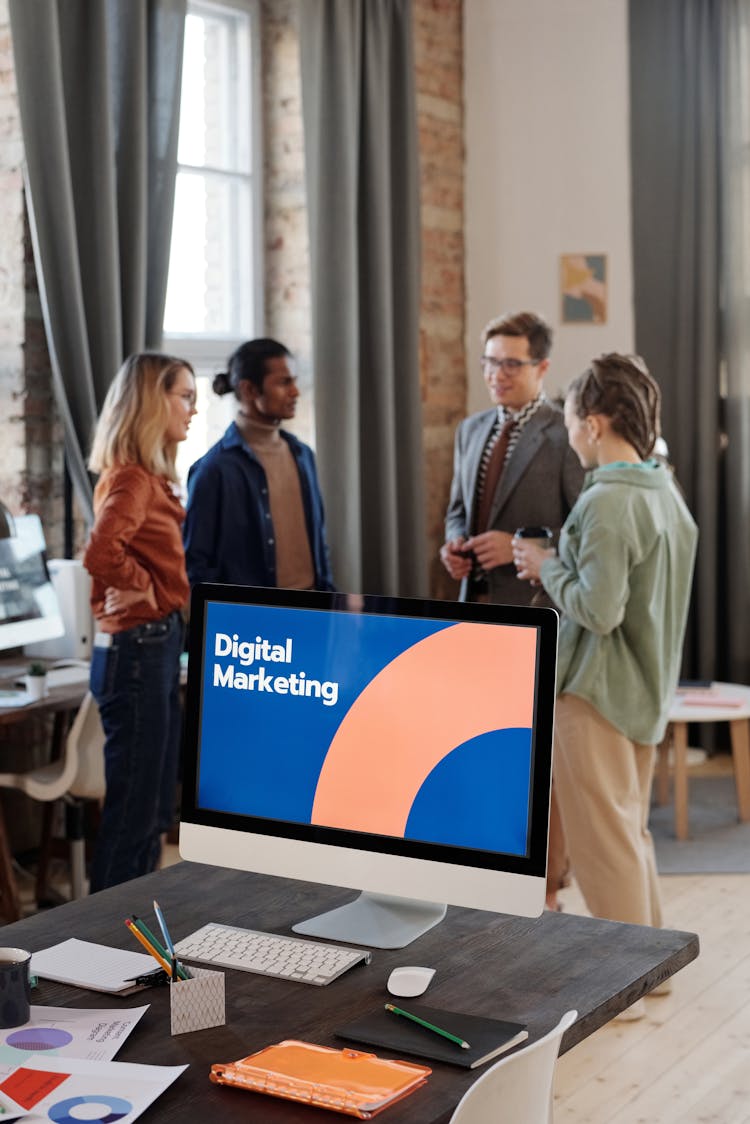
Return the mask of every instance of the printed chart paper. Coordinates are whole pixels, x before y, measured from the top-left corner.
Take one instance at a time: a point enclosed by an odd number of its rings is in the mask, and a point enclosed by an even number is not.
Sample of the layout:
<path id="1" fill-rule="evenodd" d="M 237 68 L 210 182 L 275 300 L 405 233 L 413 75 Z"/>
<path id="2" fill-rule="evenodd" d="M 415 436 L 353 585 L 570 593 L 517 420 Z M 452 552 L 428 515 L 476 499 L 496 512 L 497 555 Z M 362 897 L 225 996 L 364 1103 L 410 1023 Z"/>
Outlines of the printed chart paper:
<path id="1" fill-rule="evenodd" d="M 113 1062 L 100 1062 L 47 1056 L 32 1059 L 0 1080 L 0 1107 L 4 1119 L 20 1118 L 26 1121 L 59 1124 L 115 1124 L 131 1124 L 188 1066 L 167 1067 Z"/>
<path id="2" fill-rule="evenodd" d="M 20 1027 L 0 1030 L 0 1080 L 31 1059 L 51 1056 L 111 1062 L 120 1047 L 147 1009 L 148 1005 L 127 1010 L 107 1009 L 79 1009 L 31 1005 L 29 1021 Z"/>

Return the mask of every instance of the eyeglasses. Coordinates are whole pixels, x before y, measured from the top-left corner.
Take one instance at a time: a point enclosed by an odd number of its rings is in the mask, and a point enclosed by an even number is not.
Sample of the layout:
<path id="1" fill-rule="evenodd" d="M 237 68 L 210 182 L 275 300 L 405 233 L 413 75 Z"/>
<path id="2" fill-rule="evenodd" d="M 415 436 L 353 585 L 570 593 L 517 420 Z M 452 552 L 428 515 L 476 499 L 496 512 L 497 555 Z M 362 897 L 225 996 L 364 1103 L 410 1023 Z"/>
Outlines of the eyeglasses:
<path id="1" fill-rule="evenodd" d="M 166 392 L 171 396 L 175 396 L 180 398 L 187 409 L 191 410 L 195 409 L 197 398 L 195 392 L 190 391 L 180 392 L 176 392 Z"/>
<path id="2" fill-rule="evenodd" d="M 482 356 L 480 360 L 481 369 L 485 373 L 495 373 L 501 369 L 507 375 L 512 376 L 517 375 L 523 367 L 530 365 L 535 366 L 539 364 L 540 360 L 531 359 L 525 360 L 514 358 L 507 358 L 499 359 L 489 356 Z"/>

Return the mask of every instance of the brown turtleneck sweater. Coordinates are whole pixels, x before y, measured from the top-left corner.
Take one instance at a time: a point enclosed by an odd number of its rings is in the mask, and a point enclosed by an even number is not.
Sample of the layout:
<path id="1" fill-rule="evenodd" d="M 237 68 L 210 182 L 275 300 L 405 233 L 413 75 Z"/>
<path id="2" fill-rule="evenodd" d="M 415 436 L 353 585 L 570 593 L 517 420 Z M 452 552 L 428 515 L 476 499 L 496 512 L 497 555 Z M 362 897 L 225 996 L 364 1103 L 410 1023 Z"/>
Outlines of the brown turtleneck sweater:
<path id="1" fill-rule="evenodd" d="M 243 437 L 259 460 L 266 474 L 269 491 L 269 502 L 275 542 L 277 587 L 303 589 L 313 588 L 315 580 L 314 567 L 307 530 L 299 475 L 294 458 L 277 425 L 263 423 L 244 416 L 237 421 Z"/>

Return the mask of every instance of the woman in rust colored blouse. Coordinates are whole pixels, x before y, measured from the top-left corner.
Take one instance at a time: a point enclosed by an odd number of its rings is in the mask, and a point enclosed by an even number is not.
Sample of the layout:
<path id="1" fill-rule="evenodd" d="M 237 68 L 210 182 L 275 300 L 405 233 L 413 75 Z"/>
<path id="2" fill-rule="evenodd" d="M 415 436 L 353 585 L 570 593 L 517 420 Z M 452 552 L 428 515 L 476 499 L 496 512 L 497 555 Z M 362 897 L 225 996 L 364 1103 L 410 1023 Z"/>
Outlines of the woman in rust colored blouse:
<path id="1" fill-rule="evenodd" d="M 83 561 L 92 578 L 92 608 L 97 624 L 89 685 L 98 705 L 105 733 L 106 797 L 91 872 L 91 891 L 97 891 L 152 871 L 159 862 L 161 835 L 171 825 L 174 811 L 180 730 L 179 660 L 183 642 L 182 608 L 189 596 L 181 534 L 184 512 L 179 496 L 175 466 L 176 446 L 186 437 L 195 409 L 195 381 L 191 366 L 183 360 L 155 353 L 142 353 L 125 360 L 109 391 L 98 423 L 89 464 L 100 476 L 94 494 L 94 523 Z"/>

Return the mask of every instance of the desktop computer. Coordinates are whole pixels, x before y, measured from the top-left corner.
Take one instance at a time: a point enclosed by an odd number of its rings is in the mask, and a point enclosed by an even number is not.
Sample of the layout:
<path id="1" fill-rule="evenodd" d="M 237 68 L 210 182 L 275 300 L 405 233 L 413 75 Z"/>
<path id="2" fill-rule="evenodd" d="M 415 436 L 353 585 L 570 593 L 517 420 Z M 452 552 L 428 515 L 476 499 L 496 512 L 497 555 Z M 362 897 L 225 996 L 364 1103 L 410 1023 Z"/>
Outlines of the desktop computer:
<path id="1" fill-rule="evenodd" d="M 192 593 L 180 850 L 186 859 L 363 890 L 359 898 L 331 914 L 295 925 L 294 931 L 377 947 L 401 947 L 442 919 L 449 904 L 531 916 L 540 914 L 544 904 L 558 619 L 555 610 L 201 584 Z"/>
<path id="2" fill-rule="evenodd" d="M 58 637 L 64 635 L 64 626 L 57 597 L 47 567 L 43 529 L 39 517 L 32 514 L 14 517 L 5 529 L 12 533 L 0 537 L 0 649 L 5 650 L 22 646 L 26 644 Z"/>
<path id="3" fill-rule="evenodd" d="M 91 579 L 80 560 L 66 559 L 49 559 L 48 564 L 49 574 L 60 608 L 64 629 L 62 636 L 36 643 L 25 645 L 25 654 L 33 658 L 90 660 L 94 629 L 94 623 L 90 605 Z"/>

